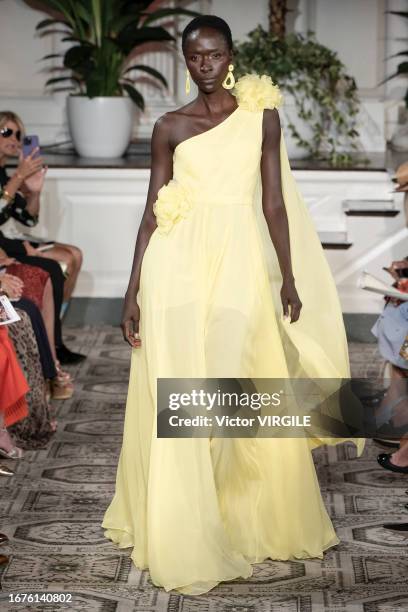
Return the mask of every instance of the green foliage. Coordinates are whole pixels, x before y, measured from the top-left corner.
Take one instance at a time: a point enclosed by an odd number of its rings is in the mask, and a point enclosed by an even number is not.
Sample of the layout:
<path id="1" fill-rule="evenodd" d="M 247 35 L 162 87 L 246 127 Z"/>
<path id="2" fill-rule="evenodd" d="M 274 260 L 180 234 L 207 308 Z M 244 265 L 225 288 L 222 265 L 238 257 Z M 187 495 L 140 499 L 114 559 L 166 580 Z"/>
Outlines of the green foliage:
<path id="1" fill-rule="evenodd" d="M 408 62 L 405 61 L 398 64 L 396 72 L 383 80 L 380 84 L 382 84 L 394 78 L 402 76 L 408 76 Z M 408 12 L 402 11 L 385 11 L 391 14 L 404 18 L 404 19 L 408 19 Z M 404 56 L 408 56 L 408 50 L 405 50 L 390 56 L 390 58 Z M 408 90 L 407 88 L 404 98 L 406 108 L 408 108 Z"/>
<path id="2" fill-rule="evenodd" d="M 42 35 L 58 32 L 62 37 L 62 41 L 73 43 L 62 57 L 62 65 L 57 68 L 61 76 L 51 78 L 45 83 L 55 91 L 62 89 L 87 96 L 91 98 L 98 96 L 121 96 L 125 91 L 138 107 L 144 110 L 144 98 L 135 86 L 135 72 L 142 72 L 167 87 L 167 81 L 161 73 L 153 68 L 137 63 L 131 66 L 130 61 L 138 51 L 138 47 L 146 43 L 167 43 L 176 40 L 162 25 L 157 25 L 157 21 L 164 18 L 170 18 L 180 15 L 196 16 L 197 12 L 178 8 L 168 8 L 152 10 L 153 0 L 40 0 L 45 10 L 51 10 L 55 17 L 42 20 L 35 29 Z M 58 53 L 43 57 L 43 60 L 58 57 Z"/>
<path id="3" fill-rule="evenodd" d="M 312 138 L 305 140 L 292 122 L 288 122 L 288 127 L 297 144 L 305 149 L 306 153 L 314 158 L 327 159 L 334 165 L 346 165 L 351 162 L 351 155 L 343 151 L 357 149 L 357 140 L 356 118 L 359 108 L 356 83 L 353 78 L 346 73 L 345 68 L 335 52 L 318 43 L 311 32 L 304 36 L 298 33 L 288 35 L 282 40 L 265 30 L 260 25 L 248 34 L 248 40 L 235 44 L 234 62 L 238 76 L 248 72 L 265 73 L 271 76 L 272 80 L 279 85 L 283 92 L 288 92 L 293 96 L 298 116 L 306 122 L 312 130 Z"/>

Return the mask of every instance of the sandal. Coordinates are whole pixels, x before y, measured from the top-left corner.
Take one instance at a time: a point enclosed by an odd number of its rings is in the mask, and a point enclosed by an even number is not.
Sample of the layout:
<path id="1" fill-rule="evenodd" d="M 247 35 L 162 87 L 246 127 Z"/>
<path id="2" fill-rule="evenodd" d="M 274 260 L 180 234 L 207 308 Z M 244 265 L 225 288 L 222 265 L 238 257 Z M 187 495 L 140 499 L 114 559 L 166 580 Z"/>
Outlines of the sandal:
<path id="1" fill-rule="evenodd" d="M 73 394 L 74 390 L 72 379 L 69 374 L 61 369 L 59 362 L 56 362 L 55 364 L 57 372 L 57 376 L 51 380 L 51 398 L 55 400 L 63 400 L 71 398 Z"/>
<path id="2" fill-rule="evenodd" d="M 14 475 L 14 471 L 9 468 L 5 465 L 4 464 L 0 464 L 0 476 L 2 476 L 9 477 Z"/>
<path id="3" fill-rule="evenodd" d="M 62 369 L 60 362 L 57 360 L 55 363 L 55 367 L 57 372 L 57 376 L 58 376 L 62 379 L 66 380 L 68 382 L 74 382 L 74 379 L 70 373 Z"/>
<path id="4" fill-rule="evenodd" d="M 20 459 L 24 456 L 24 451 L 20 448 L 14 445 L 10 436 L 10 435 L 5 427 L 1 427 L 0 430 L 0 455 L 8 459 Z M 2 438 L 6 440 L 6 447 L 5 448 L 1 446 L 2 442 Z M 7 451 L 6 449 L 7 448 L 11 449 Z"/>

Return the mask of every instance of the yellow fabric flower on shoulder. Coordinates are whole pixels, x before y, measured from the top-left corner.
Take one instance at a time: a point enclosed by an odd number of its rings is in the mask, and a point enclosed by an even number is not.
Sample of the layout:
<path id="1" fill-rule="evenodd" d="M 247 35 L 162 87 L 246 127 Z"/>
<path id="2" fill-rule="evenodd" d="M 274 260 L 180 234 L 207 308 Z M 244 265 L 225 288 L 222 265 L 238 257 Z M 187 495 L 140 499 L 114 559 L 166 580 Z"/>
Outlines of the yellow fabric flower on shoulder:
<path id="1" fill-rule="evenodd" d="M 167 184 L 160 188 L 158 192 L 157 198 L 153 206 L 153 211 L 156 217 L 159 232 L 163 234 L 168 234 L 175 223 L 186 217 L 192 206 L 191 196 L 186 188 L 172 178 Z"/>
<path id="2" fill-rule="evenodd" d="M 238 104 L 242 108 L 253 112 L 258 110 L 278 108 L 283 103 L 284 99 L 277 84 L 273 84 L 271 77 L 265 74 L 261 75 L 255 74 L 246 74 L 237 80 L 234 89 L 232 93 L 236 96 Z"/>

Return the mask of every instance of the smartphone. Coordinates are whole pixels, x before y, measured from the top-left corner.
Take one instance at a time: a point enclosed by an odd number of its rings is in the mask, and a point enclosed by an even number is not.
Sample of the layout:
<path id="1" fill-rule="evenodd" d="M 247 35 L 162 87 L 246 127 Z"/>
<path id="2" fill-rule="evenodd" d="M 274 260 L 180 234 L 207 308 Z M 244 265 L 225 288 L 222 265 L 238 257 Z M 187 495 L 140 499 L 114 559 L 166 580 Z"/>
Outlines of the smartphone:
<path id="1" fill-rule="evenodd" d="M 26 135 L 23 140 L 23 144 L 22 149 L 24 158 L 28 157 L 37 146 L 39 148 L 39 138 L 37 135 Z M 41 156 L 40 148 L 34 156 L 34 159 Z"/>

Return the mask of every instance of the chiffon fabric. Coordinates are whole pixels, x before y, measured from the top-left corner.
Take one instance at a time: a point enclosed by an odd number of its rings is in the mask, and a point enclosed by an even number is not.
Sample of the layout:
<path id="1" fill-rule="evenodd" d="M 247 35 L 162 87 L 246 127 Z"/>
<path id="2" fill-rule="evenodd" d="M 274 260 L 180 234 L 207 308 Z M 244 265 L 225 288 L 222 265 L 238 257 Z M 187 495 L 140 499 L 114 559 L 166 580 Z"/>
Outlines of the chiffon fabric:
<path id="1" fill-rule="evenodd" d="M 158 377 L 227 378 L 348 377 L 350 373 L 345 332 L 336 288 L 313 224 L 292 176 L 282 133 L 280 147 L 282 188 L 288 216 L 294 277 L 303 308 L 299 321 L 293 324 L 283 318 L 280 291 L 283 281 L 262 211 L 261 162 L 263 109 L 278 107 L 283 95 L 267 75 L 247 75 L 238 80 L 234 91 L 239 107 L 220 124 L 179 144 L 174 151 L 173 179 L 160 190 L 154 208 L 158 225 L 151 237 L 143 258 L 137 302 L 141 312 L 139 327 L 142 347 L 133 350 L 122 445 L 117 472 L 115 494 L 103 518 L 104 534 L 121 548 L 132 547 L 131 557 L 137 568 L 148 568 L 153 584 L 194 596 L 206 592 L 222 581 L 252 576 L 252 564 L 268 558 L 280 560 L 322 557 L 324 551 L 339 542 L 323 503 L 311 453 L 312 447 L 340 440 L 205 438 L 186 439 L 156 438 L 156 381 Z"/>

